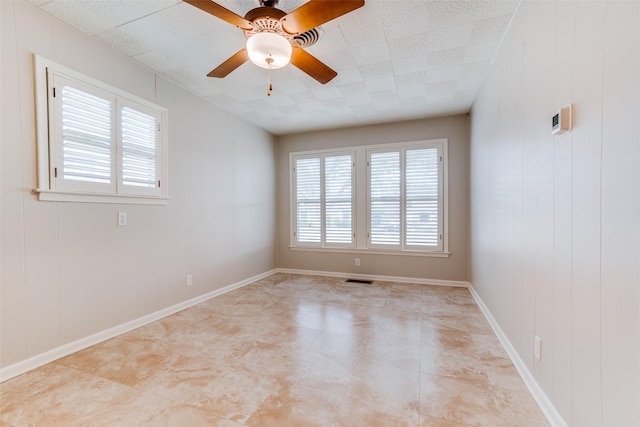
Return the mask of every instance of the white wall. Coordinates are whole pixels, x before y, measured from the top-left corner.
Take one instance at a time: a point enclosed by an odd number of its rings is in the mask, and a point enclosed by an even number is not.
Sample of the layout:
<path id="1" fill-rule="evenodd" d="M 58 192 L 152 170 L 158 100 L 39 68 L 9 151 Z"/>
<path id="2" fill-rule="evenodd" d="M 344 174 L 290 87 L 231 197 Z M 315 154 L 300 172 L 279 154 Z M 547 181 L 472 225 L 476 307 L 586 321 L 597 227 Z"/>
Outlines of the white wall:
<path id="1" fill-rule="evenodd" d="M 1 89 L 2 124 L 1 133 L 1 333 L 0 366 L 5 367 L 64 344 L 275 268 L 275 150 L 273 138 L 265 132 L 225 113 L 203 100 L 20 2 L 0 1 L 2 50 Z M 168 108 L 169 112 L 169 157 L 170 201 L 168 206 L 157 206 L 40 202 L 31 191 L 36 186 L 33 52 Z M 129 224 L 125 227 L 116 227 L 117 211 L 127 211 Z M 193 274 L 194 285 L 187 289 L 184 277 Z"/>
<path id="2" fill-rule="evenodd" d="M 468 281 L 469 169 L 469 115 L 463 114 L 454 116 L 304 133 L 282 136 L 278 138 L 278 216 L 278 237 L 277 250 L 279 267 L 284 268 L 389 276 L 450 281 Z M 289 156 L 291 152 L 433 139 L 448 138 L 449 250 L 452 254 L 447 258 L 440 258 L 356 253 L 358 254 L 290 250 L 290 221 Z M 361 266 L 356 268 L 353 261 L 356 257 L 361 259 Z"/>
<path id="3" fill-rule="evenodd" d="M 471 125 L 471 281 L 525 363 L 568 426 L 640 426 L 640 25 L 640 2 L 543 2 L 523 1 L 482 90 L 473 107 Z M 574 103 L 576 124 L 572 133 L 559 137 L 550 135 L 550 118 L 555 109 Z M 534 333 L 542 338 L 542 361 L 534 360 Z"/>

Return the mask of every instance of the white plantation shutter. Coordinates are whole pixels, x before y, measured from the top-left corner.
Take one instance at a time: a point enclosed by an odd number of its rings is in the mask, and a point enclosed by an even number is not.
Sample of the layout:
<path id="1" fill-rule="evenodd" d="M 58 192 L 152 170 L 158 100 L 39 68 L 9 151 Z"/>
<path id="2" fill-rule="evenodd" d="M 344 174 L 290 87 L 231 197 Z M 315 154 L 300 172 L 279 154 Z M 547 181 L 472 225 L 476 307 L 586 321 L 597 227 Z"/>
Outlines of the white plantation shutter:
<path id="1" fill-rule="evenodd" d="M 415 251 L 443 251 L 443 235 L 443 174 L 441 158 L 443 147 L 443 143 L 408 144 L 400 148 L 372 149 L 368 151 L 369 173 L 369 204 L 368 208 L 369 234 L 368 247 L 373 248 Z"/>
<path id="2" fill-rule="evenodd" d="M 65 179 L 95 182 L 110 183 L 112 178 L 111 163 L 111 102 L 69 86 L 62 86 L 62 120 L 63 142 L 63 175 Z"/>
<path id="3" fill-rule="evenodd" d="M 426 148 L 424 149 L 410 149 L 406 151 L 405 182 L 405 220 L 406 224 L 405 243 L 407 247 L 437 246 L 439 242 L 439 210 L 439 156 L 437 148 Z"/>
<path id="4" fill-rule="evenodd" d="M 352 247 L 354 243 L 353 232 L 353 211 L 354 199 L 353 182 L 354 178 L 353 153 L 325 153 L 297 156 L 292 157 L 294 185 L 295 226 L 293 230 L 296 244 L 303 246 L 330 247 Z"/>
<path id="5" fill-rule="evenodd" d="M 120 114 L 121 158 L 120 172 L 121 178 L 120 183 L 122 187 L 119 192 L 126 193 L 133 192 L 137 194 L 143 193 L 148 194 L 159 194 L 159 182 L 158 167 L 160 162 L 159 124 L 160 118 L 158 113 L 151 111 L 140 111 L 145 109 L 141 106 L 129 106 L 130 102 L 121 102 Z"/>
<path id="6" fill-rule="evenodd" d="M 321 164 L 319 156 L 314 158 L 304 158 L 295 160 L 295 175 L 296 213 L 296 241 L 302 243 L 321 243 Z"/>
<path id="7" fill-rule="evenodd" d="M 55 167 L 53 171 L 53 178 L 57 188 L 63 190 L 89 190 L 95 192 L 112 192 L 115 188 L 114 148 L 113 135 L 114 131 L 113 120 L 115 108 L 115 98 L 94 88 L 60 77 L 55 77 L 56 95 L 53 99 L 54 128 L 53 137 L 57 146 Z"/>
<path id="8" fill-rule="evenodd" d="M 340 156 L 328 156 L 324 158 L 325 167 L 324 180 L 325 184 L 324 188 L 325 198 L 325 242 L 328 244 L 343 244 L 350 245 L 353 241 L 352 220 L 353 188 L 353 159 L 351 155 L 342 155 Z"/>
<path id="9" fill-rule="evenodd" d="M 399 247 L 401 242 L 401 151 L 390 151 L 388 152 L 371 152 L 369 159 L 369 240 L 371 246 Z"/>

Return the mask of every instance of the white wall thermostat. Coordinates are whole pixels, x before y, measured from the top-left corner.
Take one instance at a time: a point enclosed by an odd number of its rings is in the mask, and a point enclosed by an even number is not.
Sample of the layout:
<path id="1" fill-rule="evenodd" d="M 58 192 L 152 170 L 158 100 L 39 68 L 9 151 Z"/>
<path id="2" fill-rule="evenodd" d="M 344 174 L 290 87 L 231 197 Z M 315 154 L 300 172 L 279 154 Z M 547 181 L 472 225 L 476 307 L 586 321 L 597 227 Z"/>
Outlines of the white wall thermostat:
<path id="1" fill-rule="evenodd" d="M 559 110 L 552 116 L 552 135 L 562 135 L 572 130 L 573 112 L 572 104 Z"/>

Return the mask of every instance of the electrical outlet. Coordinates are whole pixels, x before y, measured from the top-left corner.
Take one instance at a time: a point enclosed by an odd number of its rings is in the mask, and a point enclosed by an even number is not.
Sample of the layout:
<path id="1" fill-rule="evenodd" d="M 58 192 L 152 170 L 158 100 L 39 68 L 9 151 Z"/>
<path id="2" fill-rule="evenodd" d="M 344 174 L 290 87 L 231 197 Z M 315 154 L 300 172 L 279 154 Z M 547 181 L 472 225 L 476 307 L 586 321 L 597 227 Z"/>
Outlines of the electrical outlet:
<path id="1" fill-rule="evenodd" d="M 355 258 L 355 266 L 359 267 L 360 265 L 360 260 L 359 258 Z"/>
<path id="2" fill-rule="evenodd" d="M 539 361 L 541 361 L 541 339 L 539 336 L 535 335 L 535 341 L 534 352 L 535 358 Z"/>
<path id="3" fill-rule="evenodd" d="M 117 220 L 118 226 L 126 226 L 127 224 L 127 213 L 125 212 L 118 212 L 117 215 Z"/>
<path id="4" fill-rule="evenodd" d="M 190 274 L 189 273 L 186 277 L 186 286 L 191 286 L 193 284 L 192 275 Z"/>

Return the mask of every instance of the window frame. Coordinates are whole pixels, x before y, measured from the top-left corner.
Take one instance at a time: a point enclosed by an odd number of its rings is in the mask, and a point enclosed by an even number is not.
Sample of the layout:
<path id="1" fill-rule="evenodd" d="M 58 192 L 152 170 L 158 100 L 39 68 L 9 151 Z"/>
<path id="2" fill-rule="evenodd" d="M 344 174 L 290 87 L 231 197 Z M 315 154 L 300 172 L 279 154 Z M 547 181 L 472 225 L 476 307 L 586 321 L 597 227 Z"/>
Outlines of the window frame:
<path id="1" fill-rule="evenodd" d="M 290 154 L 290 191 L 291 209 L 290 234 L 291 246 L 303 248 L 330 249 L 345 249 L 354 248 L 356 244 L 355 236 L 356 232 L 355 197 L 355 185 L 356 181 L 355 170 L 355 150 L 321 150 L 309 152 Z M 352 165 L 351 170 L 351 232 L 352 234 L 351 243 L 326 242 L 326 204 L 325 181 L 325 159 L 328 157 L 339 157 L 341 156 L 350 156 Z M 301 242 L 297 240 L 297 196 L 296 161 L 299 159 L 310 159 L 313 158 L 320 158 L 320 225 L 321 229 L 320 234 L 320 242 Z"/>
<path id="2" fill-rule="evenodd" d="M 42 201 L 113 203 L 166 205 L 169 199 L 168 190 L 168 110 L 160 106 L 102 82 L 40 56 L 34 54 L 36 109 L 36 133 L 37 187 L 34 191 Z M 108 184 L 67 180 L 56 178 L 56 167 L 60 167 L 62 144 L 60 133 L 56 131 L 60 119 L 54 96 L 53 80 L 70 82 L 71 87 L 112 100 L 111 134 L 112 150 L 111 160 L 112 182 Z M 156 156 L 156 177 L 159 181 L 159 186 L 150 188 L 122 185 L 122 140 L 120 125 L 121 110 L 125 107 L 130 107 L 146 114 L 152 114 L 158 121 Z"/>
<path id="3" fill-rule="evenodd" d="M 305 251 L 335 253 L 392 255 L 445 258 L 449 257 L 448 206 L 448 138 L 443 138 L 342 147 L 331 149 L 289 152 L 290 214 L 290 236 L 289 249 L 295 251 Z M 441 202 L 439 209 L 441 217 L 440 230 L 442 237 L 440 245 L 436 247 L 430 247 L 426 250 L 419 247 L 406 247 L 392 248 L 384 246 L 371 247 L 368 243 L 370 230 L 369 217 L 369 169 L 367 165 L 368 150 L 384 151 L 399 150 L 415 148 L 429 148 L 434 146 L 440 147 L 441 164 L 440 171 L 440 192 Z M 297 244 L 294 234 L 296 222 L 295 178 L 293 172 L 293 157 L 308 156 L 323 154 L 340 153 L 346 151 L 355 151 L 355 158 L 352 206 L 353 233 L 355 233 L 354 244 L 350 248 L 330 247 L 324 247 L 320 245 Z"/>

